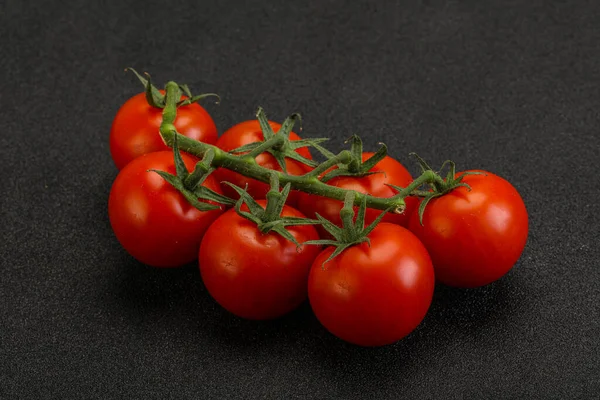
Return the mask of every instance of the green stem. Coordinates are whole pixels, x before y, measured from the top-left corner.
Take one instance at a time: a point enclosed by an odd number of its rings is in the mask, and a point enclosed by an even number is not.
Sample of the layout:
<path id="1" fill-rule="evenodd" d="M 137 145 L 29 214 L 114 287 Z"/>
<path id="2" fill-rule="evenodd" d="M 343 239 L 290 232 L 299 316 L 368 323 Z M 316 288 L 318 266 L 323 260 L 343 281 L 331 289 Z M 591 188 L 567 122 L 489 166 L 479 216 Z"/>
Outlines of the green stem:
<path id="1" fill-rule="evenodd" d="M 275 135 L 243 157 L 228 153 L 215 146 L 194 140 L 179 134 L 173 124 L 177 114 L 177 104 L 182 94 L 181 88 L 173 81 L 166 83 L 166 104 L 163 110 L 163 121 L 160 127 L 160 133 L 164 141 L 168 146 L 172 146 L 173 140 L 176 134 L 179 149 L 202 158 L 210 149 L 215 154 L 210 163 L 210 167 L 216 168 L 220 167 L 232 170 L 240 174 L 268 184 L 275 173 L 281 186 L 289 183 L 293 189 L 337 200 L 344 201 L 348 193 L 353 191 L 328 185 L 318 180 L 318 174 L 338 163 L 348 163 L 352 158 L 350 152 L 344 151 L 317 167 L 312 172 L 302 176 L 295 176 L 265 168 L 257 164 L 253 158 L 266 149 L 276 146 L 284 139 L 283 135 Z M 397 195 L 389 198 L 382 198 L 355 192 L 353 202 L 358 207 L 365 198 L 367 207 L 375 209 L 386 210 L 390 209 L 395 213 L 402 213 L 405 208 L 404 198 L 424 183 L 444 184 L 443 179 L 431 171 L 426 171 L 411 184 Z"/>
<path id="2" fill-rule="evenodd" d="M 344 230 L 348 232 L 352 230 L 354 213 L 353 207 L 355 196 L 355 192 L 348 192 L 344 201 L 344 205 L 340 212 L 340 216 Z"/>
<path id="3" fill-rule="evenodd" d="M 166 92 L 165 97 L 165 101 L 166 103 L 162 113 L 163 119 L 161 126 L 166 125 L 173 125 L 177 115 L 177 104 L 181 98 L 182 92 L 178 84 L 172 81 L 171 81 L 166 84 L 165 89 Z"/>
<path id="4" fill-rule="evenodd" d="M 412 196 L 419 197 L 426 197 L 430 195 L 431 195 L 432 192 L 431 191 L 423 190 L 414 190 L 411 194 Z"/>
<path id="5" fill-rule="evenodd" d="M 267 201 L 264 214 L 266 223 L 274 220 L 280 217 L 276 212 L 277 206 L 277 200 L 281 197 L 281 193 L 279 191 L 279 182 L 277 174 L 271 174 L 270 185 L 270 189 L 266 195 Z"/>
<path id="6" fill-rule="evenodd" d="M 409 185 L 397 194 L 401 197 L 404 198 L 408 196 L 412 193 L 418 188 L 424 184 L 429 183 L 436 185 L 440 184 L 444 185 L 443 179 L 432 170 L 425 171 L 418 177 Z"/>
<path id="7" fill-rule="evenodd" d="M 240 174 L 268 184 L 274 172 L 278 175 L 280 185 L 284 186 L 289 182 L 293 189 L 342 201 L 346 198 L 347 190 L 328 185 L 320 181 L 316 177 L 294 176 L 262 167 L 254 163 L 249 163 L 246 159 L 227 153 L 215 146 L 190 139 L 176 132 L 172 124 L 162 124 L 160 130 L 163 140 L 168 146 L 172 146 L 174 134 L 177 138 L 179 149 L 201 158 L 211 148 L 214 152 L 214 157 L 211 166 L 216 168 L 220 167 L 232 170 Z M 391 207 L 396 214 L 403 212 L 405 205 L 404 196 L 396 196 L 388 198 L 380 198 L 360 193 L 356 193 L 354 204 L 359 206 L 362 198 L 366 198 L 367 207 L 376 209 L 385 210 Z"/>

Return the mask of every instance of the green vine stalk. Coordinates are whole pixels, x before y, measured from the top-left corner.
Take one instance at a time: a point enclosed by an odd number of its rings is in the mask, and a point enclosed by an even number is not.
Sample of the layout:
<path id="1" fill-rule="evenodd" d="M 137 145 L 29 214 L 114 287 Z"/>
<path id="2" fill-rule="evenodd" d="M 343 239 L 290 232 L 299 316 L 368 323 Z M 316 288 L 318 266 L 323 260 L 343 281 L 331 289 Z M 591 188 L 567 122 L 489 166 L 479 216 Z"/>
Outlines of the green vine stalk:
<path id="1" fill-rule="evenodd" d="M 211 158 L 208 163 L 207 167 L 216 168 L 220 167 L 232 170 L 242 175 L 268 184 L 273 178 L 273 173 L 277 176 L 279 183 L 284 186 L 288 184 L 294 189 L 308 193 L 343 201 L 348 199 L 348 192 L 354 192 L 352 197 L 355 207 L 365 203 L 368 208 L 384 210 L 395 213 L 402 213 L 405 209 L 405 198 L 410 195 L 420 195 L 419 187 L 425 184 L 438 184 L 443 183 L 442 178 L 432 170 L 426 170 L 405 188 L 395 188 L 399 191 L 394 197 L 382 198 L 336 187 L 327 184 L 319 180 L 319 175 L 330 167 L 341 164 L 347 165 L 353 161 L 353 156 L 350 151 L 344 150 L 319 165 L 313 170 L 303 175 L 297 176 L 265 168 L 257 164 L 255 157 L 264 151 L 275 148 L 281 147 L 286 139 L 284 135 L 275 135 L 261 143 L 257 150 L 250 153 L 239 155 L 228 153 L 213 145 L 191 139 L 178 133 L 174 125 L 180 99 L 183 92 L 181 86 L 171 80 L 166 85 L 165 104 L 163 110 L 163 119 L 160 129 L 160 133 L 165 143 L 172 148 L 175 136 L 179 149 L 203 159 L 208 152 Z"/>

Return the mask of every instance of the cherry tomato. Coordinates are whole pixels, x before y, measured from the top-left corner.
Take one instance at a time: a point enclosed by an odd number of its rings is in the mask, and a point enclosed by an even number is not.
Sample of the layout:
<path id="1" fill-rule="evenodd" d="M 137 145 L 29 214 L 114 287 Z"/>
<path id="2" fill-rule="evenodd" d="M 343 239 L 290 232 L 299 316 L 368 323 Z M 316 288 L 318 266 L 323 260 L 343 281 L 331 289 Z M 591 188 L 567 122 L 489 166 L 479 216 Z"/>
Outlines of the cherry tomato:
<path id="1" fill-rule="evenodd" d="M 516 189 L 508 182 L 502 178 L 489 172 L 481 171 L 487 175 L 468 175 L 461 181 L 471 186 L 471 191 L 464 187 L 457 187 L 447 194 L 433 199 L 427 204 L 423 216 L 423 227 L 419 222 L 418 212 L 412 214 L 409 227 L 422 241 L 431 255 L 437 280 L 442 283 L 450 286 L 471 288 L 486 285 L 500 278 L 510 270 L 519 258 L 525 246 L 528 233 L 528 215 L 523 201 Z"/>
<path id="2" fill-rule="evenodd" d="M 197 256 L 202 236 L 211 223 L 221 214 L 222 210 L 200 211 L 194 207 L 174 188 L 158 174 L 148 170 L 152 169 L 161 170 L 175 175 L 175 169 L 172 150 L 145 154 L 137 158 L 120 171 L 111 189 L 108 206 L 109 216 L 114 233 L 121 244 L 132 256 L 141 262 L 156 267 L 175 267 L 194 261 Z M 210 174 L 203 185 L 221 194 L 218 182 Z M 187 154 L 181 154 L 188 171 L 193 171 L 197 159 Z"/>
<path id="3" fill-rule="evenodd" d="M 258 120 L 250 120 L 238 124 L 232 127 L 223 134 L 217 141 L 216 146 L 225 151 L 229 151 L 250 143 L 265 140 Z M 254 199 L 265 199 L 269 188 L 268 184 L 249 178 L 235 172 L 220 167 L 215 173 L 220 180 L 230 182 L 242 188 L 248 184 L 248 192 Z M 257 164 L 266 168 L 278 171 L 282 170 L 275 157 L 266 152 L 256 157 Z M 292 159 L 286 158 L 286 163 L 287 173 L 291 175 L 302 175 L 311 170 L 310 167 Z M 238 198 L 237 193 L 229 186 L 223 185 L 224 194 L 232 198 Z M 304 147 L 295 151 L 307 159 L 312 159 L 308 148 Z M 288 204 L 294 206 L 299 192 L 295 191 L 291 191 L 288 200 Z M 281 126 L 279 123 L 268 121 L 276 134 Z M 300 138 L 296 133 L 291 132 L 289 136 L 290 140 L 299 140 Z"/>
<path id="4" fill-rule="evenodd" d="M 114 163 L 119 170 L 134 159 L 144 154 L 169 149 L 164 143 L 159 133 L 159 128 L 162 122 L 162 109 L 150 106 L 147 101 L 144 93 L 140 93 L 127 100 L 119 110 L 113 122 L 110 134 L 110 149 Z M 213 120 L 206 110 L 196 103 L 179 107 L 174 125 L 179 133 L 192 139 L 211 144 L 217 143 L 217 129 Z"/>
<path id="5" fill-rule="evenodd" d="M 432 301 L 435 280 L 431 261 L 423 244 L 408 230 L 400 226 L 385 222 L 379 224 L 368 236 L 371 241 L 370 245 L 366 242 L 350 247 L 329 262 L 322 264 L 334 251 L 332 247 L 326 248 L 316 257 L 310 272 L 308 284 L 309 300 L 315 314 L 324 327 L 336 336 L 348 342 L 363 346 L 379 346 L 393 343 L 406 336 L 418 326 L 423 319 Z"/>
<path id="6" fill-rule="evenodd" d="M 326 183 L 330 185 L 379 197 L 391 197 L 398 193 L 387 185 L 388 184 L 405 187 L 412 183 L 413 178 L 404 166 L 390 156 L 386 156 L 369 171 L 381 173 L 373 174 L 358 178 L 349 176 L 335 177 Z M 329 220 L 335 224 L 341 226 L 340 210 L 343 206 L 343 202 L 336 200 L 306 193 L 299 193 L 297 208 L 310 218 L 315 218 L 316 213 Z M 408 218 L 418 203 L 418 199 L 413 197 L 405 198 L 406 208 L 405 213 L 399 214 L 387 213 L 382 221 L 394 223 L 405 226 L 408 224 Z M 368 224 L 374 221 L 381 212 L 380 210 L 366 209 L 365 223 Z M 375 153 L 364 152 L 362 156 L 363 162 Z M 318 227 L 320 234 L 324 237 L 328 236 L 323 229 Z M 358 208 L 355 206 L 355 213 Z"/>
<path id="7" fill-rule="evenodd" d="M 215 221 L 207 231 L 202 241 L 199 253 L 199 267 L 204 284 L 211 295 L 220 305 L 233 314 L 244 318 L 257 320 L 272 319 L 283 315 L 296 308 L 307 298 L 307 277 L 313 261 L 320 251 L 317 246 L 306 245 L 297 249 L 294 243 L 273 232 L 262 234 L 255 224 L 238 215 L 235 210 L 230 209 Z M 289 231 L 299 243 L 318 239 L 318 235 L 314 227 L 310 225 L 288 226 Z M 300 212 L 286 205 L 281 216 L 304 217 Z M 266 202 L 259 199 L 258 203 L 264 206 Z"/>

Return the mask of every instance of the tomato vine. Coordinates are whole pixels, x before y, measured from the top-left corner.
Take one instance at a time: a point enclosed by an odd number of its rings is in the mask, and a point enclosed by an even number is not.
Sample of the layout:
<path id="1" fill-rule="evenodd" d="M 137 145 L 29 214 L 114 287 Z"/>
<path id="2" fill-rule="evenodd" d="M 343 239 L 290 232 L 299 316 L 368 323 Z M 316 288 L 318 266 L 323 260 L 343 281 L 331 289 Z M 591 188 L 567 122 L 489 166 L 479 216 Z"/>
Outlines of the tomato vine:
<path id="1" fill-rule="evenodd" d="M 263 151 L 283 146 L 286 140 L 285 135 L 274 135 L 255 148 L 250 154 L 237 155 L 224 151 L 213 145 L 197 141 L 186 137 L 180 134 L 175 127 L 174 122 L 177 115 L 177 104 L 182 92 L 180 86 L 176 83 L 171 81 L 166 84 L 166 99 L 160 133 L 164 141 L 168 146 L 172 146 L 176 136 L 179 149 L 198 157 L 204 157 L 207 152 L 212 151 L 213 156 L 209 166 L 216 168 L 219 167 L 229 169 L 243 175 L 269 184 L 273 173 L 277 174 L 280 184 L 285 185 L 289 183 L 293 189 L 334 199 L 344 201 L 349 190 L 335 187 L 328 185 L 319 179 L 318 175 L 332 166 L 338 164 L 348 165 L 355 160 L 350 151 L 344 150 L 320 164 L 316 166 L 314 170 L 299 176 L 290 175 L 283 171 L 274 171 L 257 165 L 254 158 Z M 433 183 L 442 179 L 432 170 L 426 170 L 405 188 L 397 188 L 398 192 L 394 197 L 382 198 L 356 192 L 354 198 L 354 205 L 359 206 L 364 199 L 367 207 L 401 214 L 405 208 L 405 197 L 412 195 L 420 195 L 415 190 L 425 184 Z M 261 114 L 259 109 L 258 118 Z"/>

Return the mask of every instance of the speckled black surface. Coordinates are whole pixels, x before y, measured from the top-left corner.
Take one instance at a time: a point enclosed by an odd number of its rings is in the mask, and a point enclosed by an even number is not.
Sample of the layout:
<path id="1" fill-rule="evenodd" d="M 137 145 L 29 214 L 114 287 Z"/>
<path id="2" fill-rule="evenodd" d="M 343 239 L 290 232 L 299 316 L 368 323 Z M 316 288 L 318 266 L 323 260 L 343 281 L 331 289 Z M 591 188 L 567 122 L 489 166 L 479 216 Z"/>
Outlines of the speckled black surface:
<path id="1" fill-rule="evenodd" d="M 171 2 L 48 1 L 35 3 L 5 0 L 0 5 L 0 155 L 2 160 L 0 311 L 0 399 L 331 398 L 590 398 L 599 393 L 599 202 L 598 155 L 600 148 L 600 3 L 596 1 L 463 1 L 373 2 L 355 1 Z M 234 123 L 250 118 L 259 104 L 276 120 L 296 110 L 303 114 L 305 136 L 334 136 L 331 147 L 337 150 L 351 133 L 362 133 L 368 149 L 385 140 L 394 156 L 416 169 L 406 155 L 414 150 L 436 164 L 453 157 L 464 168 L 484 168 L 504 176 L 520 190 L 530 213 L 530 238 L 520 262 L 503 280 L 479 290 L 453 290 L 438 286 L 430 313 L 416 331 L 396 345 L 375 349 L 356 348 L 335 339 L 320 326 L 306 305 L 286 318 L 263 324 L 236 319 L 217 307 L 205 291 L 195 266 L 163 271 L 139 265 L 122 250 L 110 230 L 106 210 L 108 192 L 116 173 L 108 149 L 108 135 L 113 115 L 124 100 L 140 90 L 133 76 L 122 72 L 127 65 L 151 72 L 157 82 L 175 79 L 199 91 L 216 91 L 224 98 L 221 105 L 206 104 L 221 132 Z"/>

